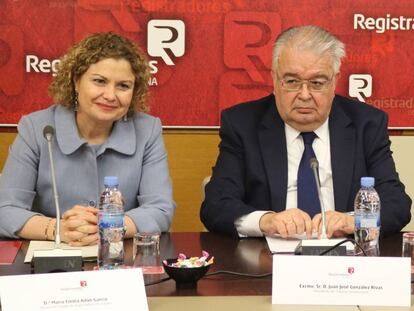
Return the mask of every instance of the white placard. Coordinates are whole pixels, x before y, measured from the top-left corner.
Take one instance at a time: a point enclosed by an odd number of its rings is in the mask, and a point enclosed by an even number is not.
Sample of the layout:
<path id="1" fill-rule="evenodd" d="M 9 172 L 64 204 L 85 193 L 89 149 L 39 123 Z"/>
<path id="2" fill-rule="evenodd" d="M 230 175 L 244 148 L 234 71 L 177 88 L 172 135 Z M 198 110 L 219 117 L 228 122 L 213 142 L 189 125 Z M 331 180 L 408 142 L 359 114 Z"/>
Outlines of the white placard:
<path id="1" fill-rule="evenodd" d="M 316 256 L 293 256 L 273 255 L 273 270 L 272 303 L 279 304 L 341 305 L 391 306 L 410 306 L 411 300 L 411 263 L 410 258 L 384 257 Z"/>
<path id="2" fill-rule="evenodd" d="M 0 291 L 2 311 L 29 310 L 33 311 L 58 310 L 91 310 L 95 311 L 130 310 L 132 306 L 137 310 L 148 310 L 148 307 L 143 277 L 141 269 L 136 268 L 134 269 L 126 269 L 80 272 L 53 273 L 49 274 L 26 275 L 6 276 L 0 277 Z"/>

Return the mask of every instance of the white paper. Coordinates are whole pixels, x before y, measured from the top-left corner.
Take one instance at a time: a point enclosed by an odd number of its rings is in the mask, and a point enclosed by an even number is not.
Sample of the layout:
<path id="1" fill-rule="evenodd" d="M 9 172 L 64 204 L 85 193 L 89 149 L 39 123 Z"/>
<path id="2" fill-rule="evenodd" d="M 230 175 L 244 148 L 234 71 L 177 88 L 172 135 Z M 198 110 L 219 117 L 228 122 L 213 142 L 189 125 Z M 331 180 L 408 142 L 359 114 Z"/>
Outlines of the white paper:
<path id="1" fill-rule="evenodd" d="M 37 241 L 31 240 L 24 261 L 25 263 L 29 263 L 32 261 L 33 253 L 36 250 L 49 250 L 54 249 L 55 242 L 53 241 Z M 61 248 L 64 249 L 80 249 L 82 252 L 82 257 L 85 258 L 89 258 L 93 259 L 97 257 L 98 251 L 98 246 L 96 245 L 87 246 L 79 247 L 73 247 L 65 243 L 61 243 Z"/>
<path id="2" fill-rule="evenodd" d="M 273 271 L 272 304 L 341 305 L 391 306 L 410 306 L 411 300 L 411 263 L 410 258 L 389 257 L 363 257 L 341 256 L 293 256 L 273 255 Z"/>
<path id="3" fill-rule="evenodd" d="M 270 253 L 293 253 L 300 241 L 300 239 L 294 238 L 283 238 L 275 236 L 266 236 L 266 240 L 270 251 L 272 252 Z"/>
<path id="4" fill-rule="evenodd" d="M 126 310 L 148 310 L 148 307 L 142 271 L 142 269 L 125 269 L 79 272 L 74 272 L 28 275 L 6 276 L 0 277 L 0 291 L 2 307 L 2 311 L 14 311 L 19 310 L 42 311 L 49 310 L 53 311 L 62 310 L 68 311 L 73 310 L 113 311 Z"/>

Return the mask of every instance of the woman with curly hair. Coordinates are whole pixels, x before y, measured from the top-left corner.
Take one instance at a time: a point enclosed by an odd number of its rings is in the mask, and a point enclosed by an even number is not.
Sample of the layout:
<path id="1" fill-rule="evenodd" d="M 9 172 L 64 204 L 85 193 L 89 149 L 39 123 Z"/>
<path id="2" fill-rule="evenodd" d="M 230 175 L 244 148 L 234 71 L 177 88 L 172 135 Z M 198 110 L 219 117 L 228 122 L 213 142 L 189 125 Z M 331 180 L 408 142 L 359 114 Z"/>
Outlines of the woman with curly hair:
<path id="1" fill-rule="evenodd" d="M 56 129 L 52 143 L 60 205 L 62 211 L 61 236 L 63 241 L 75 246 L 95 244 L 99 238 L 97 223 L 97 203 L 104 176 L 114 175 L 119 177 L 121 191 L 125 199 L 125 211 L 126 237 L 130 237 L 138 231 L 168 231 L 175 210 L 160 120 L 145 113 L 148 109 L 147 102 L 149 72 L 145 57 L 132 41 L 114 33 L 98 33 L 87 37 L 74 46 L 62 57 L 55 77 L 48 90 L 56 104 L 48 108 L 22 117 L 18 126 L 18 134 L 12 146 L 0 180 L 0 237 L 51 240 L 55 238 L 55 211 L 47 143 L 43 136 L 43 128 L 49 124 Z"/>

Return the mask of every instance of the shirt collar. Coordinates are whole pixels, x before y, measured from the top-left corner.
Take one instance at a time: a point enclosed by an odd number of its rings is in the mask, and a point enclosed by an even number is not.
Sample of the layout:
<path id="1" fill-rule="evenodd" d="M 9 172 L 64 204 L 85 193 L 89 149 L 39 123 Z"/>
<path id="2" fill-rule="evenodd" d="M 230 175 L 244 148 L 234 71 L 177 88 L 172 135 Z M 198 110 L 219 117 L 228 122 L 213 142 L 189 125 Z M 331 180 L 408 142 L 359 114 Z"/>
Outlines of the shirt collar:
<path id="1" fill-rule="evenodd" d="M 318 138 L 324 143 L 329 143 L 329 116 L 322 125 L 314 131 Z"/>
<path id="2" fill-rule="evenodd" d="M 55 115 L 56 139 L 61 150 L 64 154 L 68 155 L 73 153 L 83 145 L 88 143 L 87 141 L 80 137 L 78 131 L 75 118 L 75 113 L 71 110 L 58 104 Z M 106 141 L 102 146 L 99 153 L 103 153 L 107 149 L 113 149 L 113 150 L 127 155 L 131 155 L 135 152 L 136 146 L 136 136 L 133 118 L 129 118 L 128 121 L 116 121 L 110 135 Z"/>
<path id="3" fill-rule="evenodd" d="M 322 140 L 323 144 L 329 142 L 329 126 L 328 128 L 329 120 L 329 116 L 322 125 L 314 131 L 318 138 Z M 300 136 L 301 132 L 295 129 L 289 125 L 290 124 L 285 123 L 285 130 L 286 140 L 287 144 L 291 144 L 294 141 Z"/>

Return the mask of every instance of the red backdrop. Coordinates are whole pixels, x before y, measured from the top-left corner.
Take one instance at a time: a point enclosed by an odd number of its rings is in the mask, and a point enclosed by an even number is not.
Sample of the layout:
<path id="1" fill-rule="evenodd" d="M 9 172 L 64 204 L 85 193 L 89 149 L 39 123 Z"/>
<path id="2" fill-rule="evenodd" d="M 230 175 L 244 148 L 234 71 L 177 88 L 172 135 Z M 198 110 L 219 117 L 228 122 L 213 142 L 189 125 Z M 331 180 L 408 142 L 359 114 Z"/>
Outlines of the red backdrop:
<path id="1" fill-rule="evenodd" d="M 366 1 L 290 0 L 281 1 L 269 0 L 129 0 L 122 1 L 106 0 L 36 0 L 28 1 L 0 0 L 0 124 L 16 124 L 22 115 L 49 106 L 52 102 L 47 93 L 47 87 L 52 78 L 52 65 L 71 45 L 90 33 L 104 31 L 115 31 L 128 37 L 137 42 L 147 54 L 152 69 L 151 90 L 151 113 L 160 117 L 165 126 L 219 126 L 219 114 L 222 109 L 240 102 L 257 98 L 272 92 L 270 73 L 272 44 L 280 31 L 295 25 L 316 24 L 329 30 L 347 44 L 347 56 L 342 67 L 342 76 L 337 90 L 339 94 L 356 97 L 387 112 L 390 118 L 390 128 L 414 128 L 413 90 L 413 62 L 414 2 L 410 0 L 391 1 L 387 0 Z"/>

